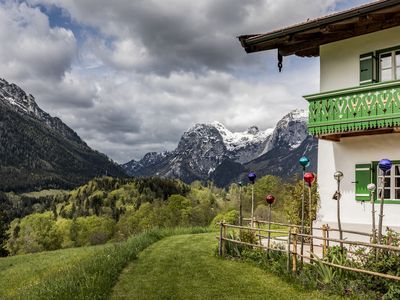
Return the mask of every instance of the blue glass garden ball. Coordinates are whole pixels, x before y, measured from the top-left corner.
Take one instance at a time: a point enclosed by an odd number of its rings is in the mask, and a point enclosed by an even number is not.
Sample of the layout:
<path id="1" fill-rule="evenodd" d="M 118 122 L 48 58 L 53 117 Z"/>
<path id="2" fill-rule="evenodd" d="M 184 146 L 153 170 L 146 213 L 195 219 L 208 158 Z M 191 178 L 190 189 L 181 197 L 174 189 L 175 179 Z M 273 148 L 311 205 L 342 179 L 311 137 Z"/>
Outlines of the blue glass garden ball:
<path id="1" fill-rule="evenodd" d="M 256 174 L 254 172 L 250 172 L 248 175 L 248 178 L 251 183 L 254 183 L 256 178 Z"/>
<path id="2" fill-rule="evenodd" d="M 308 167 L 310 165 L 310 161 L 306 156 L 302 156 L 299 160 L 300 165 L 304 168 Z"/>
<path id="3" fill-rule="evenodd" d="M 390 170 L 392 166 L 392 162 L 388 159 L 383 159 L 379 161 L 378 165 L 381 170 L 386 173 L 386 172 Z"/>

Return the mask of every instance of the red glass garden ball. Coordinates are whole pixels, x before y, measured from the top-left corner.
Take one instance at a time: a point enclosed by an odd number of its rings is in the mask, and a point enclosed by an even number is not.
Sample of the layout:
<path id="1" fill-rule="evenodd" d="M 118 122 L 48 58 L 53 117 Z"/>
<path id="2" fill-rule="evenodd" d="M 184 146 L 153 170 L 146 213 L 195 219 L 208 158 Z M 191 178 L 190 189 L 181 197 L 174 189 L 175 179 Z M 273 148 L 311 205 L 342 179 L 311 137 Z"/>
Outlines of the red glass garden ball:
<path id="1" fill-rule="evenodd" d="M 272 204 L 275 202 L 275 197 L 272 195 L 267 195 L 265 199 L 267 203 L 271 205 Z"/>
<path id="2" fill-rule="evenodd" d="M 314 181 L 315 180 L 315 176 L 312 172 L 308 172 L 304 174 L 304 181 L 310 185 L 311 187 L 311 185 Z"/>

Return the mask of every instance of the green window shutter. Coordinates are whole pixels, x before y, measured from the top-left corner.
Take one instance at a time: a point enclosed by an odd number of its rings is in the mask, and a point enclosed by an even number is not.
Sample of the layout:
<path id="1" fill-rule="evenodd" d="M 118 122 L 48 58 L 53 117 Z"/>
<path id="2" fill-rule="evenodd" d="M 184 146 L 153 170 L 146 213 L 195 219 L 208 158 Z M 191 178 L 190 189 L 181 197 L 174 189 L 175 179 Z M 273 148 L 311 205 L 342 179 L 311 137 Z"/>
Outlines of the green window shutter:
<path id="1" fill-rule="evenodd" d="M 367 84 L 369 84 L 375 82 L 374 71 L 374 53 L 372 52 L 370 53 L 364 54 L 360 56 L 360 85 Z"/>
<path id="2" fill-rule="evenodd" d="M 355 169 L 356 193 L 356 200 L 359 201 L 366 201 L 370 200 L 370 195 L 367 186 L 371 181 L 371 173 L 372 175 L 371 168 L 371 164 L 356 164 Z"/>

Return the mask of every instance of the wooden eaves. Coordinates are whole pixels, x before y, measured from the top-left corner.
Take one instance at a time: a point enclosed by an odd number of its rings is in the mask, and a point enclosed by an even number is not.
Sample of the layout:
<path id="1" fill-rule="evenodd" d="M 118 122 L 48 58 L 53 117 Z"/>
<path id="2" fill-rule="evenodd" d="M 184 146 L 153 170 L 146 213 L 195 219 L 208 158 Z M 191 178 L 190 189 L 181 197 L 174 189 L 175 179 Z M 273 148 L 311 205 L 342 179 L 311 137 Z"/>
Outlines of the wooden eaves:
<path id="1" fill-rule="evenodd" d="M 381 0 L 344 11 L 336 13 L 278 30 L 263 34 L 257 34 L 243 35 L 238 37 L 243 47 L 247 53 L 257 52 L 267 50 L 278 49 L 278 54 L 282 56 L 295 55 L 302 57 L 314 57 L 319 56 L 319 46 L 325 44 L 393 27 L 400 25 L 400 0 Z"/>

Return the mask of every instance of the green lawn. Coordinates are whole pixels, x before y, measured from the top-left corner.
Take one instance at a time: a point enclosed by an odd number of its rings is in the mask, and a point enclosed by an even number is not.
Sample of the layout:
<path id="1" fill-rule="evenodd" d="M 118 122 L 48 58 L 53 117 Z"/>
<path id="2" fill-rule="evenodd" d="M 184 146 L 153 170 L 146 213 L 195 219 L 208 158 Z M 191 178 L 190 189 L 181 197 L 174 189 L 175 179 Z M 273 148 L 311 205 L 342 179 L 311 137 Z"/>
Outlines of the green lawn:
<path id="1" fill-rule="evenodd" d="M 2 258 L 0 258 L 0 300 L 6 297 L 11 298 L 16 297 L 19 288 L 28 286 L 35 283 L 49 278 L 53 275 L 60 273 L 64 267 L 76 264 L 105 247 L 104 244 L 103 246 L 99 246 L 76 248 L 46 252 Z"/>
<path id="2" fill-rule="evenodd" d="M 316 291 L 306 291 L 296 286 L 291 285 L 279 277 L 269 274 L 251 264 L 219 258 L 214 255 L 216 244 L 215 233 L 174 236 L 163 239 L 144 250 L 136 261 L 132 262 L 122 273 L 118 282 L 113 289 L 112 299 L 242 299 L 332 299 Z"/>

